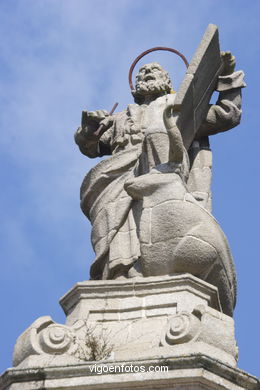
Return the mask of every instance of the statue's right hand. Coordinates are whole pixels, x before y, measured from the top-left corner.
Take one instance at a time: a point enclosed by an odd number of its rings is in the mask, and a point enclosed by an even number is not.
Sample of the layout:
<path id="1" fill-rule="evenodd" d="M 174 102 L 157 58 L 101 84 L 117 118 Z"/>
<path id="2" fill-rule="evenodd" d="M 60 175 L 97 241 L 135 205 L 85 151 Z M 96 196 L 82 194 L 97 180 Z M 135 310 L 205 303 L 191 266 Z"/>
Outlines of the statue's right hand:
<path id="1" fill-rule="evenodd" d="M 75 140 L 77 144 L 85 145 L 96 144 L 103 133 L 105 129 L 106 130 L 112 125 L 113 119 L 106 110 L 98 110 L 94 111 L 82 111 L 82 118 L 81 127 L 78 128 L 75 135 Z M 97 130 L 102 123 L 103 127 L 102 132 L 96 133 Z"/>
<path id="2" fill-rule="evenodd" d="M 82 127 L 89 127 L 93 132 L 96 131 L 99 126 L 100 122 L 107 118 L 109 115 L 109 113 L 105 110 L 97 110 L 95 111 L 83 111 L 82 114 L 82 124 L 81 122 Z"/>
<path id="3" fill-rule="evenodd" d="M 78 128 L 74 136 L 75 140 L 76 143 L 81 147 L 83 147 L 87 145 L 96 144 L 100 138 L 94 133 L 95 129 L 94 130 L 88 126 L 82 127 L 82 126 Z"/>

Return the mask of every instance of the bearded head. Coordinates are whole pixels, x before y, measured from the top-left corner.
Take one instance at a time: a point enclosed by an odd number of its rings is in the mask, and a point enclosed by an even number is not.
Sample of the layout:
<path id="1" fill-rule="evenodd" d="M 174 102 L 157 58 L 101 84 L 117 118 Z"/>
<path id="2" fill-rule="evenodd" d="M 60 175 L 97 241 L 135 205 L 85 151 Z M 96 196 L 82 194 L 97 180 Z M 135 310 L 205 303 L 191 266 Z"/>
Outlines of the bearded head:
<path id="1" fill-rule="evenodd" d="M 170 78 L 168 72 L 165 71 L 159 63 L 153 62 L 154 63 L 147 64 L 141 67 L 136 77 L 136 82 L 135 89 L 132 93 L 135 99 L 136 103 L 142 103 L 143 98 L 147 95 L 154 95 L 155 98 L 161 95 L 170 93 L 172 86 Z"/>

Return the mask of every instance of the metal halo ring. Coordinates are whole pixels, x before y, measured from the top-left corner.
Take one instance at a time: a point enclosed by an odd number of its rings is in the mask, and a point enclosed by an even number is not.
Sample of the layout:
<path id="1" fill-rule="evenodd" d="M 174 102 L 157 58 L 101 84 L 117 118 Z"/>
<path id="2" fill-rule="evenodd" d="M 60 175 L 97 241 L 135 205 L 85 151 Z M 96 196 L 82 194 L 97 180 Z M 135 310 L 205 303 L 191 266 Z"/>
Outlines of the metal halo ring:
<path id="1" fill-rule="evenodd" d="M 134 68 L 139 60 L 143 57 L 151 52 L 156 51 L 160 51 L 160 50 L 173 52 L 174 53 L 181 57 L 185 64 L 188 69 L 189 64 L 186 58 L 183 54 L 176 50 L 171 48 L 165 47 L 154 47 L 143 52 L 135 59 L 131 66 L 129 70 L 128 81 L 129 79 L 129 84 L 131 91 L 134 90 L 133 84 L 132 81 L 132 75 Z"/>

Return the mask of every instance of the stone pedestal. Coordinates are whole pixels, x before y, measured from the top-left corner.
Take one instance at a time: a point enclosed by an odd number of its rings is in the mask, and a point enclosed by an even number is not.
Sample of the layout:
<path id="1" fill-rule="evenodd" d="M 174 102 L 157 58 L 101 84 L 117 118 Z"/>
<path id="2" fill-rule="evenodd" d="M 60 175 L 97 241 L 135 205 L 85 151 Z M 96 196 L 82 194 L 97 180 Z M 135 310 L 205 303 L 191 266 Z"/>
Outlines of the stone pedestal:
<path id="1" fill-rule="evenodd" d="M 120 281 L 90 281 L 78 283 L 60 300 L 67 317 L 66 325 L 55 324 L 50 317 L 40 317 L 18 338 L 14 352 L 14 367 L 3 374 L 0 384 L 0 390 L 64 389 L 121 388 L 129 389 L 133 387 L 151 388 L 192 389 L 259 389 L 259 381 L 236 368 L 237 350 L 234 334 L 234 320 L 221 312 L 217 288 L 189 274 L 173 276 L 129 279 Z"/>

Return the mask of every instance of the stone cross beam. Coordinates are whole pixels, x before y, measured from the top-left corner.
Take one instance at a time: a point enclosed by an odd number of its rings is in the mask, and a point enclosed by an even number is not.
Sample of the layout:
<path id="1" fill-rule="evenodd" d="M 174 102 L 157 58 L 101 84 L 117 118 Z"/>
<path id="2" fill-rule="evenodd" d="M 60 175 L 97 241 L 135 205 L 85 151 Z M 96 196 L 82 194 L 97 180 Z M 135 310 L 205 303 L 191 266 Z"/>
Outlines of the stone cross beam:
<path id="1" fill-rule="evenodd" d="M 209 24 L 200 44 L 193 57 L 190 63 L 184 78 L 182 82 L 176 97 L 173 110 L 177 125 L 182 135 L 184 146 L 188 149 L 192 142 L 199 128 L 206 116 L 210 99 L 215 88 L 218 76 L 222 69 L 222 63 L 220 54 L 218 28 L 214 24 Z"/>

